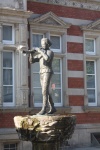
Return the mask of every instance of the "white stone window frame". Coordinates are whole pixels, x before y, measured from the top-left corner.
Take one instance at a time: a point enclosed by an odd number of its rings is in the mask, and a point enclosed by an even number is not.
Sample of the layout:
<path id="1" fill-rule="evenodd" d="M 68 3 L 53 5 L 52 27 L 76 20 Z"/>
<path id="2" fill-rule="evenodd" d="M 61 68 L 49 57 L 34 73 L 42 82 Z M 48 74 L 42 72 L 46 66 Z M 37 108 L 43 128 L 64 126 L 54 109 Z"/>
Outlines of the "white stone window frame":
<path id="1" fill-rule="evenodd" d="M 91 55 L 95 55 L 96 53 L 96 45 L 95 38 L 87 38 L 84 40 L 93 40 L 94 44 L 94 48 L 93 46 L 94 51 L 92 52 L 90 52 L 86 51 L 86 54 Z"/>
<path id="2" fill-rule="evenodd" d="M 8 102 L 6 103 L 6 102 L 3 102 L 3 107 L 8 107 L 11 106 L 12 107 L 12 106 L 15 106 L 15 78 L 14 78 L 15 76 L 14 74 L 15 74 L 15 67 L 14 68 L 15 64 L 14 64 L 14 51 L 11 50 L 4 50 L 3 52 L 12 52 L 12 69 L 13 71 L 12 74 L 13 74 L 13 80 L 12 80 L 13 84 L 12 84 L 12 87 L 13 87 L 13 101 L 12 102 Z M 2 69 L 4 69 L 4 67 L 2 66 Z M 6 86 L 6 85 L 3 85 L 3 86 Z M 2 58 L 3 59 L 3 58 Z M 3 60 L 2 61 L 3 61 Z"/>
<path id="3" fill-rule="evenodd" d="M 97 82 L 96 75 L 97 77 L 96 72 L 96 60 L 88 60 L 87 58 L 86 62 L 89 61 L 90 63 L 90 61 L 94 62 L 94 70 L 95 82 L 95 88 L 87 88 L 87 90 L 91 90 L 94 89 L 95 91 L 95 102 L 92 103 L 88 102 L 88 106 L 97 106 L 97 84 L 96 80 Z M 89 75 L 94 75 L 92 74 L 86 74 L 86 76 Z"/>
<path id="4" fill-rule="evenodd" d="M 14 24 L 8 24 L 6 23 L 1 26 L 3 26 L 4 25 L 13 27 L 12 28 L 12 40 L 11 41 L 5 40 L 3 40 L 3 44 L 15 44 L 15 37 L 14 39 L 15 35 Z"/>
<path id="5" fill-rule="evenodd" d="M 60 39 L 60 49 L 55 49 L 51 48 L 52 51 L 54 52 L 61 53 L 62 52 L 61 49 L 62 45 L 61 41 L 61 35 L 50 34 L 50 36 L 52 36 L 59 37 Z"/>
<path id="6" fill-rule="evenodd" d="M 100 79 L 100 75 L 99 77 L 100 72 L 99 65 L 100 67 L 99 63 L 100 65 L 100 50 L 99 52 L 100 46 L 100 36 L 99 32 L 93 32 L 92 30 L 90 31 L 84 31 L 84 82 L 85 94 L 85 98 L 84 105 L 86 109 L 87 112 L 89 108 L 92 109 L 94 107 L 98 107 L 100 104 L 99 100 L 100 98 L 100 89 L 99 91 L 100 87 L 99 83 Z M 95 61 L 96 65 L 96 98 L 95 103 L 89 104 L 91 103 L 88 103 L 87 87 L 86 74 L 86 61 L 92 61 L 90 60 Z M 85 39 L 91 39 L 91 38 L 95 40 L 95 53 L 93 56 L 90 52 L 90 55 L 89 53 L 87 54 L 85 50 Z M 90 107 L 87 107 L 88 106 Z M 94 112 L 94 109 L 93 110 Z"/>

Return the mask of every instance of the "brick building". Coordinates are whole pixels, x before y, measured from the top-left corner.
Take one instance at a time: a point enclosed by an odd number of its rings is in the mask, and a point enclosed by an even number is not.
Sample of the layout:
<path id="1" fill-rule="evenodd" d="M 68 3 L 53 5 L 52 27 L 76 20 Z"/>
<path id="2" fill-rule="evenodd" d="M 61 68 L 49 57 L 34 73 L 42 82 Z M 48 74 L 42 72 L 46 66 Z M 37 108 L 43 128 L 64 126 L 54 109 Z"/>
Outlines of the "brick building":
<path id="1" fill-rule="evenodd" d="M 75 114 L 77 118 L 77 123 L 75 131 L 72 138 L 69 142 L 72 145 L 91 145 L 91 134 L 96 132 L 99 133 L 100 131 L 100 84 L 100 75 L 99 77 L 100 69 L 99 67 L 100 61 L 100 1 L 98 0 L 29 0 L 20 0 L 13 1 L 9 4 L 9 0 L 3 0 L 3 2 L 0 2 L 0 45 L 0 77 L 0 150 L 11 150 L 12 145 L 15 150 L 17 146 L 18 150 L 26 149 L 31 149 L 31 144 L 28 142 L 20 142 L 14 128 L 13 119 L 14 115 L 19 115 L 34 114 L 39 111 L 42 103 L 41 88 L 39 81 L 39 67 L 38 63 L 28 65 L 28 59 L 26 55 L 25 58 L 19 50 L 21 45 L 25 46 L 26 50 L 33 47 L 40 47 L 40 41 L 42 37 L 46 37 L 52 40 L 52 44 L 51 48 L 54 52 L 55 56 L 53 63 L 54 74 L 52 78 L 51 85 L 51 90 L 55 105 L 57 109 L 57 114 Z"/>

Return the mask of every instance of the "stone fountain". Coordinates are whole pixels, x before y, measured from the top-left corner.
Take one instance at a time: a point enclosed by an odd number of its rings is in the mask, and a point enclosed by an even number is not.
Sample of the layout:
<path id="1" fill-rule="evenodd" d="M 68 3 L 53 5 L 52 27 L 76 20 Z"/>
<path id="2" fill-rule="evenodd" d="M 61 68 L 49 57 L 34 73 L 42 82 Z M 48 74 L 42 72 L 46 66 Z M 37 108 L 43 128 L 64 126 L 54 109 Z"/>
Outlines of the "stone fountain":
<path id="1" fill-rule="evenodd" d="M 76 122 L 76 117 L 72 115 L 73 116 L 55 115 L 35 115 L 31 116 L 26 116 L 24 117 L 20 116 L 16 116 L 14 117 L 14 121 L 16 129 L 17 132 L 20 140 L 29 141 L 31 141 L 33 146 L 33 149 L 31 150 L 59 150 L 59 148 L 63 145 L 64 141 L 66 141 L 71 138 L 72 134 L 73 134 Z"/>
<path id="2" fill-rule="evenodd" d="M 45 38 L 44 37 L 41 41 L 41 48 L 32 48 L 32 50 L 24 51 L 22 52 L 25 54 L 29 54 L 29 61 L 30 63 L 34 63 L 38 61 L 40 65 L 40 80 L 42 89 L 43 101 L 43 105 L 41 110 L 37 115 L 29 116 L 23 116 L 25 117 L 19 116 L 15 116 L 14 119 L 15 126 L 18 133 L 20 139 L 23 140 L 27 141 L 31 141 L 33 146 L 33 150 L 58 150 L 61 145 L 62 145 L 64 141 L 66 141 L 71 138 L 72 134 L 73 134 L 76 120 L 76 118 L 75 116 L 65 115 L 53 115 L 56 111 L 56 109 L 53 102 L 52 97 L 49 91 L 50 80 L 53 73 L 52 67 L 52 63 L 54 55 L 53 51 L 50 50 L 51 42 L 49 39 Z M 49 102 L 50 111 L 48 112 L 46 112 L 46 110 Z"/>

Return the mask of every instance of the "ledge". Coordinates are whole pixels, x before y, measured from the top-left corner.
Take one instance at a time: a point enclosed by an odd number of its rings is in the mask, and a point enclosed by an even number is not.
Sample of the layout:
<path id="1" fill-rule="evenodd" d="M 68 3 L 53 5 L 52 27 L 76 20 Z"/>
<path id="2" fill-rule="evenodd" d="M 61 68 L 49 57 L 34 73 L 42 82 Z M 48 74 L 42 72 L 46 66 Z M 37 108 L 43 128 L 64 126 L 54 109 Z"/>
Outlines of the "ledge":
<path id="1" fill-rule="evenodd" d="M 100 106 L 84 106 L 83 109 L 85 112 L 100 112 Z"/>
<path id="2" fill-rule="evenodd" d="M 18 48 L 14 45 L 5 45 L 4 43 L 3 49 L 6 50 L 16 50 Z"/>
<path id="3" fill-rule="evenodd" d="M 27 18 L 31 16 L 30 15 L 34 14 L 32 13 L 34 12 L 22 10 L 14 9 L 8 7 L 2 8 L 0 6 L 0 15 L 6 16 L 10 16 L 23 17 Z"/>
<path id="4" fill-rule="evenodd" d="M 27 113 L 25 112 L 29 113 L 32 108 L 26 107 L 27 108 L 23 107 L 0 107 L 0 112 L 6 113 L 11 112 L 11 113 L 16 112 L 24 112 Z"/>
<path id="5" fill-rule="evenodd" d="M 67 114 L 71 112 L 71 107 L 56 107 L 57 112 L 54 114 L 61 114 L 59 115 L 66 114 Z M 30 112 L 28 113 L 31 115 L 33 115 L 37 113 L 42 109 L 40 108 L 31 108 Z M 47 111 L 48 113 L 49 109 L 47 109 Z"/>
<path id="6" fill-rule="evenodd" d="M 38 113 L 41 109 L 41 107 L 35 108 L 37 107 L 31 107 L 33 108 L 29 107 L 2 107 L 4 106 L 0 107 L 0 112 L 6 113 L 11 112 L 11 113 L 16 112 L 23 112 L 31 114 L 29 115 L 34 115 Z M 57 112 L 54 114 L 61 114 L 59 115 L 67 114 L 71 112 L 71 107 L 56 107 Z M 47 109 L 47 113 L 49 110 L 50 109 Z"/>

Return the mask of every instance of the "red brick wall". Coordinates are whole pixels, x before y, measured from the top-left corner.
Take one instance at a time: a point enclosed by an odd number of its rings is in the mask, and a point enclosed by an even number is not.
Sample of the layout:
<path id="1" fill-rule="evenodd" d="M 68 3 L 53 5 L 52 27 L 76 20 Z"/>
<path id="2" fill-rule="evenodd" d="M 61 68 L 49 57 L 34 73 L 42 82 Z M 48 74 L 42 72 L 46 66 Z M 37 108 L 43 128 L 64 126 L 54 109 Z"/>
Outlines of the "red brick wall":
<path id="1" fill-rule="evenodd" d="M 95 123 L 100 123 L 100 113 L 82 113 L 78 114 L 75 114 L 77 119 L 77 124 L 82 124 Z"/>
<path id="2" fill-rule="evenodd" d="M 69 77 L 68 80 L 68 88 L 84 88 L 84 79 L 82 78 L 75 78 Z"/>
<path id="3" fill-rule="evenodd" d="M 77 71 L 83 71 L 83 61 L 81 60 L 68 60 L 68 70 Z"/>
<path id="4" fill-rule="evenodd" d="M 13 118 L 16 116 L 24 116 L 29 114 L 25 112 L 9 112 L 5 113 L 1 112 L 0 115 L 0 128 L 14 128 L 15 127 Z"/>
<path id="5" fill-rule="evenodd" d="M 84 106 L 84 96 L 82 95 L 69 95 L 69 106 Z"/>
<path id="6" fill-rule="evenodd" d="M 69 35 L 79 36 L 83 36 L 83 32 L 80 27 L 75 25 L 71 25 L 71 26 L 72 27 L 68 28 L 67 33 Z"/>
<path id="7" fill-rule="evenodd" d="M 84 19 L 88 20 L 92 20 L 99 19 L 100 17 L 100 13 L 99 11 L 95 11 L 91 10 L 83 9 L 68 7 L 64 6 L 56 5 L 41 3 L 28 1 L 27 8 L 28 6 L 28 10 L 32 11 L 37 14 L 44 14 L 50 11 L 54 12 L 56 15 L 69 18 Z"/>
<path id="8" fill-rule="evenodd" d="M 67 45 L 67 52 L 72 53 L 83 53 L 83 44 L 81 43 L 68 42 Z"/>

